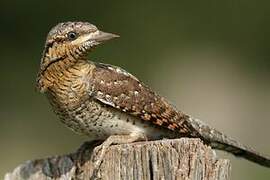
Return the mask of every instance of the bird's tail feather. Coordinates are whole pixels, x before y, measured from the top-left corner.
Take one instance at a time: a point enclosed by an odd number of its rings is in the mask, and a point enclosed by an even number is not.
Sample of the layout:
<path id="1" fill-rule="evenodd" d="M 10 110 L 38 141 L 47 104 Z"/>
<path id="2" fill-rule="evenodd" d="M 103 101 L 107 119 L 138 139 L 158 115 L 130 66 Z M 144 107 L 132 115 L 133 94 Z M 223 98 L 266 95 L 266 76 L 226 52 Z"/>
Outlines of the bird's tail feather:
<path id="1" fill-rule="evenodd" d="M 221 150 L 229 152 L 233 154 L 238 157 L 241 157 L 266 167 L 270 167 L 270 160 L 269 158 L 258 153 L 250 148 L 243 145 L 213 128 L 210 127 L 201 121 L 197 119 L 190 118 L 187 120 L 191 122 L 189 122 L 192 126 L 206 143 L 210 145 L 212 148 Z"/>

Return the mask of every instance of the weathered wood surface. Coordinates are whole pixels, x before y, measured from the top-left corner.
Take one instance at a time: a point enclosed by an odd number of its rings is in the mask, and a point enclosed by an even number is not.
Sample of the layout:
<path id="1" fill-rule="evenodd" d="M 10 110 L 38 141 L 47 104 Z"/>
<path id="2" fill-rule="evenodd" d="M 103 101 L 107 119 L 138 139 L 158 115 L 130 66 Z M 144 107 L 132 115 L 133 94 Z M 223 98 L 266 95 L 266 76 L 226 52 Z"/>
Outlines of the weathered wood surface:
<path id="1" fill-rule="evenodd" d="M 229 179 L 230 169 L 230 164 L 228 160 L 221 159 L 217 159 L 215 152 L 198 139 L 180 138 L 182 139 L 140 142 L 129 144 L 117 145 L 111 146 L 107 152 L 98 172 L 91 179 L 118 180 L 138 180 L 178 180 L 183 179 L 202 180 L 225 180 Z M 85 143 L 76 153 L 44 159 L 28 161 L 14 169 L 12 173 L 6 173 L 5 180 L 23 180 L 27 179 L 34 180 L 46 180 L 55 179 L 59 180 L 84 179 L 89 179 L 92 173 L 93 166 L 91 161 L 95 156 L 95 152 L 91 158 L 93 144 L 89 143 Z"/>

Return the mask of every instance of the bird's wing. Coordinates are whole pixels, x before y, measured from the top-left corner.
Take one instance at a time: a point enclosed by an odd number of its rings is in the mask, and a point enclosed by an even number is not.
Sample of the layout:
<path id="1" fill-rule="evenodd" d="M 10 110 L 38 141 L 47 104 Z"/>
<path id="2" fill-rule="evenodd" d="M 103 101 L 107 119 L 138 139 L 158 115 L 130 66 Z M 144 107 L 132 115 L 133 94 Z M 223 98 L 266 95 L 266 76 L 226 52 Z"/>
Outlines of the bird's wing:
<path id="1" fill-rule="evenodd" d="M 99 63 L 95 63 L 95 67 L 92 72 L 92 75 L 90 80 L 91 92 L 91 96 L 102 103 L 107 105 L 118 109 L 129 114 L 163 127 L 173 130 L 181 131 L 178 133 L 188 134 L 189 132 L 184 122 L 187 115 L 184 114 L 178 111 L 169 103 L 163 98 L 158 95 L 141 82 L 135 77 L 121 68 L 115 66 Z"/>

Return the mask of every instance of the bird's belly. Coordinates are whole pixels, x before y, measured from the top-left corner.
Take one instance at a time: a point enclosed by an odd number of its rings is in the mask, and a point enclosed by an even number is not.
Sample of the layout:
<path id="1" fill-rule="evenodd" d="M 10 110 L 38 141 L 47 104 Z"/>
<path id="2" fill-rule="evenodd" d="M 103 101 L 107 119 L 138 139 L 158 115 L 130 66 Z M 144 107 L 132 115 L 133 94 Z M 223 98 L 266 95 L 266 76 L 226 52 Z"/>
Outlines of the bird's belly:
<path id="1" fill-rule="evenodd" d="M 143 120 L 112 108 L 101 105 L 99 102 L 93 101 L 88 101 L 78 108 L 71 111 L 68 115 L 60 116 L 62 122 L 74 131 L 81 134 L 87 135 L 92 140 L 103 140 L 112 135 L 126 135 L 132 133 L 137 133 L 142 135 L 148 139 L 174 138 L 175 134 L 170 130 L 162 128 Z"/>

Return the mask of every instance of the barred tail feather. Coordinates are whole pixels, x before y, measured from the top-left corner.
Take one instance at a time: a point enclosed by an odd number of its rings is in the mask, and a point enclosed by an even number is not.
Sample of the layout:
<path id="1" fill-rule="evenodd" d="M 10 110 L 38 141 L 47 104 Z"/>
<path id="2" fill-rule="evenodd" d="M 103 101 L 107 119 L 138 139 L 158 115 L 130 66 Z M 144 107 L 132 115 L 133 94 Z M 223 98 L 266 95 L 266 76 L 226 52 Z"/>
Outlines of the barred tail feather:
<path id="1" fill-rule="evenodd" d="M 244 158 L 248 160 L 266 167 L 270 167 L 270 160 L 269 158 L 258 153 L 250 148 L 243 145 L 234 140 L 220 132 L 210 127 L 201 121 L 197 119 L 189 118 L 188 120 L 191 125 L 197 132 L 205 142 L 211 146 L 212 148 L 221 150 L 229 152 L 235 155 L 235 156 Z"/>

